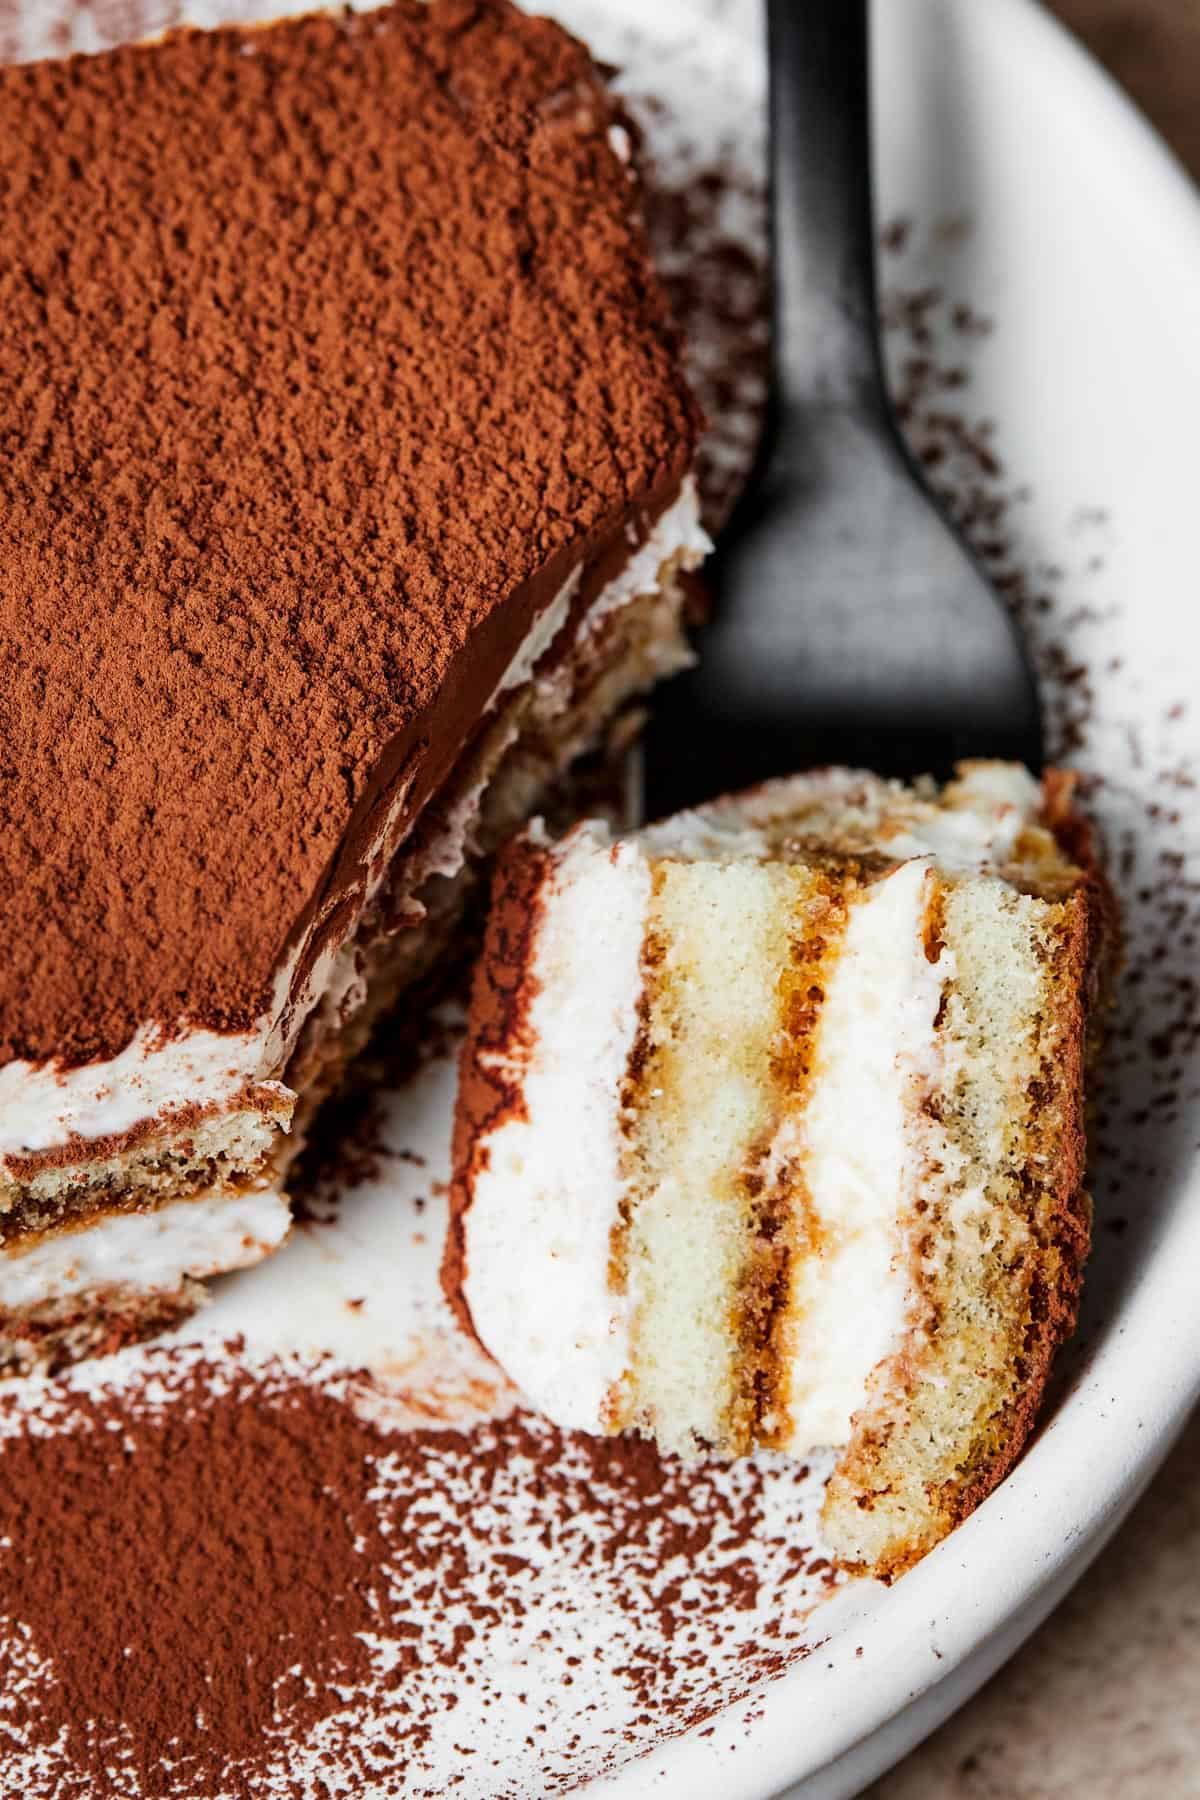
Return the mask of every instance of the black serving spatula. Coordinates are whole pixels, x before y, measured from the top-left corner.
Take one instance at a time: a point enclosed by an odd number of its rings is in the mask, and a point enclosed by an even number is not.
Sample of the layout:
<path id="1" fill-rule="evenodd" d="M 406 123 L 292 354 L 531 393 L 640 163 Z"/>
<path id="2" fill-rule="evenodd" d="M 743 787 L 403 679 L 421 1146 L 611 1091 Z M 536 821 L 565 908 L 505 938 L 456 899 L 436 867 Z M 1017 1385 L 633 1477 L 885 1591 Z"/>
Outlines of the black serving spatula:
<path id="1" fill-rule="evenodd" d="M 714 617 L 700 637 L 698 666 L 665 687 L 654 707 L 644 746 L 645 813 L 650 819 L 765 778 L 820 764 L 847 763 L 894 775 L 946 774 L 959 757 L 1003 757 L 1041 767 L 1042 735 L 1035 683 L 1014 621 L 935 502 L 897 428 L 885 390 L 877 326 L 869 119 L 868 0 L 767 0 L 770 68 L 770 178 L 773 272 L 773 368 L 767 424 L 755 471 L 706 571 L 714 593 Z"/>

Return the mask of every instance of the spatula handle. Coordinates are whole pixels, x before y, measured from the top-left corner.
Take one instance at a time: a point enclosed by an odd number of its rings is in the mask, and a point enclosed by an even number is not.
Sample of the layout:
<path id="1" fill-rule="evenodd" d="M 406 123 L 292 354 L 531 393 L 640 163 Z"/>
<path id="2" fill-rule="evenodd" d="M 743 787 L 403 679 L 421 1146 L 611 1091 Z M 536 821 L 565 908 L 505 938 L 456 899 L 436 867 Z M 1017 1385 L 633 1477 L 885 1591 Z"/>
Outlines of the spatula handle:
<path id="1" fill-rule="evenodd" d="M 771 139 L 770 173 L 774 284 L 774 390 L 776 406 L 783 415 L 832 405 L 874 412 L 884 404 L 877 332 L 869 90 L 869 0 L 767 0 Z"/>

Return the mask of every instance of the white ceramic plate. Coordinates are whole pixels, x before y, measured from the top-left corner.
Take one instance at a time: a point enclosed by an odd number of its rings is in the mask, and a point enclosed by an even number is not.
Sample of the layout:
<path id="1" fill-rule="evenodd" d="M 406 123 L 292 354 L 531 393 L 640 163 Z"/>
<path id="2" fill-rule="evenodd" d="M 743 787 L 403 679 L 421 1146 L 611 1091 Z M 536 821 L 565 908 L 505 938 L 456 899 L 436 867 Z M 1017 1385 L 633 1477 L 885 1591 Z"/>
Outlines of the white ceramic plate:
<path id="1" fill-rule="evenodd" d="M 811 1530 L 817 1484 L 766 1458 L 752 1473 L 705 1472 L 706 1505 L 752 1506 L 757 1592 L 721 1615 L 719 1547 L 648 1566 L 575 1555 L 565 1535 L 539 1563 L 532 1466 L 491 1513 L 475 1547 L 485 1559 L 493 1542 L 532 1559 L 525 1614 L 500 1617 L 459 1670 L 453 1731 L 432 1687 L 426 1701 L 433 1734 L 404 1774 L 382 1772 L 372 1792 L 477 1796 L 534 1795 L 580 1780 L 601 1793 L 728 1799 L 852 1794 L 961 1702 L 1046 1614 L 1115 1528 L 1161 1459 L 1200 1386 L 1200 1217 L 1193 1001 L 1184 980 L 1195 959 L 1200 816 L 1196 725 L 1187 708 L 1197 662 L 1198 471 L 1193 422 L 1200 414 L 1200 212 L 1194 191 L 1129 105 L 1030 0 L 890 0 L 877 8 L 878 179 L 882 219 L 895 222 L 883 266 L 895 382 L 916 388 L 917 441 L 949 450 L 936 473 L 969 509 L 994 568 L 1019 595 L 1072 762 L 1103 779 L 1090 796 L 1112 850 L 1132 943 L 1097 1169 L 1097 1232 L 1082 1330 L 1065 1363 L 1048 1421 L 1018 1468 L 967 1524 L 891 1591 L 859 1583 L 825 1600 L 825 1573 L 789 1554 Z M 181 1350 L 244 1333 L 248 1362 L 286 1355 L 302 1373 L 319 1356 L 374 1371 L 394 1423 L 462 1423 L 512 1404 L 450 1325 L 435 1288 L 452 1066 L 436 1059 L 387 1105 L 386 1141 L 424 1164 L 384 1156 L 380 1172 L 344 1199 L 334 1223 L 301 1229 L 274 1263 L 224 1283 L 211 1309 L 175 1341 Z M 626 70 L 627 91 L 666 102 L 645 112 L 652 151 L 671 184 L 719 166 L 723 182 L 681 253 L 700 262 L 724 330 L 696 345 L 706 380 L 755 343 L 754 272 L 719 250 L 723 239 L 757 244 L 762 77 L 753 0 L 559 0 L 553 9 Z M 169 22 L 165 12 L 122 16 L 29 0 L 6 51 L 36 53 L 63 21 L 81 48 Z M 707 1595 L 678 1641 L 616 1590 L 691 1580 Z M 721 429 L 716 465 L 743 457 L 756 388 L 751 354 Z M 75 1376 L 77 1386 L 131 1382 L 162 1351 L 136 1352 Z M 647 1700 L 627 1671 L 642 1655 L 663 1673 Z M 599 1543 L 614 1525 L 601 1500 L 587 1527 Z M 566 1654 L 583 1657 L 574 1686 L 561 1684 Z M 489 1757 L 462 1758 L 463 1741 L 487 1744 Z M 682 1730 L 706 1700 L 714 1715 Z M 680 1517 L 702 1502 L 682 1492 Z"/>

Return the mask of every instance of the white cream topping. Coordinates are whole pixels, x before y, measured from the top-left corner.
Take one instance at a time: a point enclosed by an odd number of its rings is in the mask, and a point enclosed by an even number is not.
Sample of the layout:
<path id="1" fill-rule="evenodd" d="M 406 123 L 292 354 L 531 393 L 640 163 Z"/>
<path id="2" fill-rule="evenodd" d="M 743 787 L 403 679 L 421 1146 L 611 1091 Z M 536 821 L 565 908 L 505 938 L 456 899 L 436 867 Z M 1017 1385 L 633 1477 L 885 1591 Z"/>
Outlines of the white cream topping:
<path id="1" fill-rule="evenodd" d="M 185 1275 L 197 1278 L 250 1265 L 272 1253 L 286 1237 L 292 1219 L 287 1201 L 276 1191 L 267 1188 L 242 1194 L 173 1201 L 152 1212 L 110 1215 L 92 1226 L 47 1237 L 29 1248 L 0 1252 L 0 1308 L 13 1309 L 103 1286 L 124 1286 L 147 1292 L 176 1290 Z"/>
<path id="2" fill-rule="evenodd" d="M 931 854 L 946 873 L 973 873 L 1000 869 L 1011 861 L 1018 838 L 1041 817 L 1041 787 L 1032 775 L 1020 765 L 984 761 L 969 763 L 938 801 L 918 797 L 869 773 L 843 769 L 823 770 L 774 781 L 746 796 L 727 797 L 694 810 L 683 812 L 639 834 L 648 852 L 715 860 L 762 855 L 765 836 L 786 836 L 786 828 L 794 819 L 801 822 L 796 836 L 801 848 L 807 832 L 825 840 L 845 831 L 867 836 L 874 847 L 900 861 Z"/>
<path id="3" fill-rule="evenodd" d="M 609 1287 L 610 1242 L 622 1193 L 619 1091 L 638 1027 L 641 946 L 650 890 L 650 868 L 634 844 L 610 846 L 603 828 L 585 826 L 567 835 L 555 857 L 531 954 L 534 995 L 512 1073 L 520 1087 L 526 1116 L 506 1119 L 482 1141 L 472 1203 L 466 1214 L 465 1295 L 480 1339 L 533 1402 L 564 1426 L 597 1430 L 606 1397 L 628 1363 L 628 1307 Z"/>
<path id="4" fill-rule="evenodd" d="M 411 884 L 409 891 L 414 897 L 426 881 L 435 875 L 451 880 L 458 874 L 466 857 L 470 840 L 479 818 L 483 796 L 491 782 L 493 774 L 489 771 L 469 787 L 444 814 L 441 829 L 431 835 L 424 847 L 413 852 L 406 870 L 406 878 Z M 506 734 L 505 750 L 515 741 L 519 729 L 515 722 Z"/>
<path id="5" fill-rule="evenodd" d="M 268 1070 L 279 1066 L 274 1023 L 266 1018 L 256 1030 L 232 1035 L 194 1029 L 168 1040 L 157 1026 L 144 1026 L 115 1058 L 63 1070 L 53 1063 L 37 1065 L 16 1061 L 0 1066 L 0 1159 L 46 1151 L 74 1137 L 92 1139 L 127 1132 L 143 1120 L 191 1106 L 223 1107 L 249 1083 L 268 1085 L 274 1095 L 291 1098 L 283 1084 L 268 1079 Z"/>
<path id="6" fill-rule="evenodd" d="M 794 1260 L 783 1344 L 791 1370 L 786 1397 L 792 1425 L 786 1448 L 796 1455 L 845 1443 L 875 1366 L 899 1348 L 907 1323 L 911 1285 L 903 1227 L 923 1165 L 921 1097 L 936 1074 L 938 1050 L 934 1024 L 950 968 L 948 951 L 931 965 L 922 938 L 930 863 L 914 859 L 871 887 L 852 908 L 819 1016 L 811 1087 L 801 1116 L 786 1125 L 775 1155 L 797 1154 L 816 1227 L 817 1249 Z"/>
<path id="7" fill-rule="evenodd" d="M 658 591 L 660 570 L 672 559 L 679 557 L 684 567 L 695 568 L 712 549 L 712 544 L 700 522 L 700 504 L 697 486 L 693 477 L 687 476 L 676 499 L 660 516 L 644 542 L 633 553 L 617 574 L 601 591 L 587 613 L 584 625 L 585 634 L 593 633 L 609 614 L 640 596 Z"/>
<path id="8" fill-rule="evenodd" d="M 885 835 L 886 849 L 899 857 L 933 855 L 946 873 L 973 873 L 1000 868 L 1011 861 L 1019 836 L 1039 816 L 1041 789 L 1029 771 L 1017 765 L 981 762 L 970 765 L 965 775 L 947 791 L 955 803 L 928 809 L 922 819 Z"/>
<path id="9" fill-rule="evenodd" d="M 493 706 L 501 696 L 528 683 L 537 664 L 554 642 L 568 620 L 572 601 L 578 589 L 582 575 L 582 568 L 578 568 L 571 575 L 548 605 L 538 614 L 525 638 L 495 690 L 488 706 Z"/>
<path id="10" fill-rule="evenodd" d="M 689 566 L 695 566 L 710 546 L 700 527 L 695 481 L 689 476 L 672 506 L 659 518 L 646 544 L 613 582 L 606 585 L 588 609 L 573 636 L 584 642 L 614 610 L 658 586 L 658 573 L 669 558 L 682 550 Z M 434 873 L 452 879 L 462 865 L 484 793 L 491 780 L 490 773 L 468 790 L 446 812 L 442 829 L 417 856 L 413 869 L 413 886 Z M 537 665 L 567 624 L 582 572 L 577 569 L 539 616 L 495 691 L 489 706 L 494 706 L 501 697 L 534 679 Z M 535 680 L 540 693 L 548 692 L 559 677 L 555 670 Z M 508 741 L 515 741 L 521 725 L 514 719 Z M 632 584 L 628 579 L 629 569 L 636 569 Z"/>
<path id="11" fill-rule="evenodd" d="M 189 1027 L 167 1038 L 156 1024 L 143 1026 L 117 1057 L 72 1068 L 15 1061 L 0 1067 L 0 1159 L 51 1150 L 75 1135 L 85 1139 L 117 1135 L 149 1118 L 169 1122 L 171 1111 L 196 1104 L 217 1108 L 228 1105 L 248 1082 L 269 1082 L 283 1067 L 306 1016 L 335 982 L 349 987 L 342 942 L 332 944 L 315 963 L 300 994 L 292 993 L 294 975 L 321 924 L 320 918 L 277 972 L 271 1008 L 246 1032 L 223 1034 Z M 592 604 L 581 629 L 589 634 L 611 610 L 658 588 L 658 573 L 667 560 L 681 551 L 693 566 L 710 547 L 700 526 L 695 483 L 689 478 L 641 547 Z M 577 570 L 535 621 L 493 696 L 523 683 L 566 622 L 579 574 Z M 413 779 L 411 773 L 398 787 L 370 849 L 362 906 L 369 902 L 387 874 L 389 862 L 414 820 L 400 830 Z M 461 865 L 470 825 L 467 806 L 446 825 L 452 839 L 439 854 L 431 848 L 430 868 L 451 876 Z M 479 795 L 469 797 L 477 811 Z"/>
<path id="12" fill-rule="evenodd" d="M 622 125 L 614 124 L 609 127 L 607 135 L 609 144 L 617 158 L 624 163 L 629 163 L 632 158 L 632 145 L 628 131 Z"/>
<path id="13" fill-rule="evenodd" d="M 154 1027 L 144 1027 L 117 1057 L 62 1074 L 51 1065 L 35 1066 L 15 1061 L 0 1067 L 0 1155 L 7 1156 L 46 1149 L 75 1134 L 87 1137 L 126 1130 L 172 1103 L 179 1104 L 183 1093 L 202 1105 L 211 1095 L 223 1099 L 240 1071 L 243 1083 L 247 1078 L 247 1041 L 207 1032 L 190 1032 L 186 1041 L 187 1055 L 176 1057 L 169 1081 L 162 1083 L 163 1057 L 154 1042 L 159 1035 Z"/>
<path id="14" fill-rule="evenodd" d="M 643 544 L 635 550 L 613 580 L 606 584 L 590 605 L 579 628 L 582 639 L 591 635 L 609 614 L 645 594 L 658 591 L 660 571 L 667 562 L 681 554 L 687 567 L 696 567 L 713 546 L 700 524 L 699 494 L 694 477 L 687 476 L 674 502 L 660 515 Z M 583 570 L 576 570 L 538 617 L 495 691 L 492 702 L 529 680 L 537 664 L 566 625 Z"/>

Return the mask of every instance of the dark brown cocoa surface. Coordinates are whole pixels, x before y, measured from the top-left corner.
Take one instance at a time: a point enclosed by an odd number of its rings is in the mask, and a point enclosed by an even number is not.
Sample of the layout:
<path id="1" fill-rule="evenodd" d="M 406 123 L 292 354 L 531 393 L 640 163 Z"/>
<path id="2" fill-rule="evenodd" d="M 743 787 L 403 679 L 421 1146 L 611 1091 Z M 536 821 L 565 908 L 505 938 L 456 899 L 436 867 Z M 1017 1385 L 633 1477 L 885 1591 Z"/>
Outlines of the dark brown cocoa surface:
<path id="1" fill-rule="evenodd" d="M 392 792 L 408 780 L 411 816 L 446 772 L 542 602 L 579 562 L 604 555 L 636 508 L 661 508 L 691 461 L 698 419 L 677 367 L 674 333 L 635 218 L 636 183 L 609 138 L 617 114 L 582 45 L 498 0 L 399 0 L 385 11 L 171 35 L 158 44 L 0 70 L 0 765 L 0 899 L 17 952 L 0 963 L 0 1058 L 85 1060 L 120 1049 L 142 1022 L 242 1028 L 265 1008 L 284 946 L 315 913 L 334 933 L 364 876 L 362 859 Z"/>

